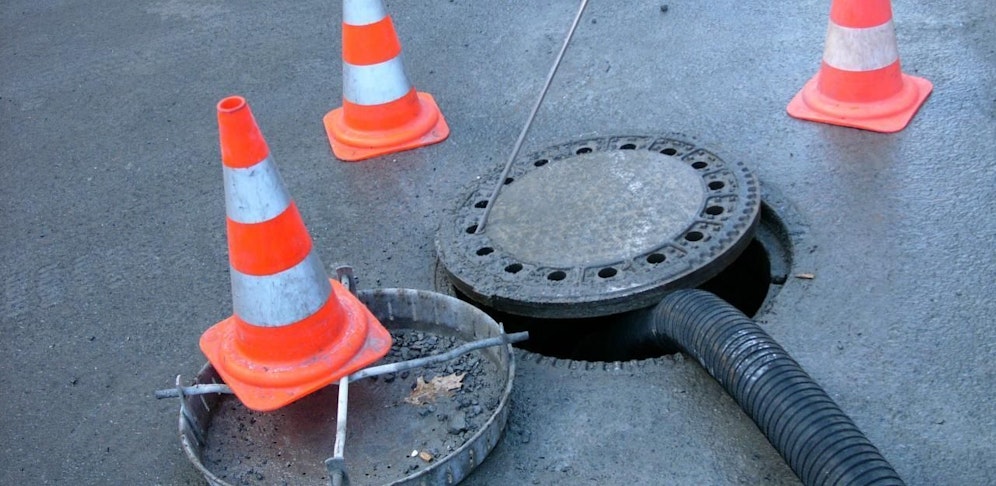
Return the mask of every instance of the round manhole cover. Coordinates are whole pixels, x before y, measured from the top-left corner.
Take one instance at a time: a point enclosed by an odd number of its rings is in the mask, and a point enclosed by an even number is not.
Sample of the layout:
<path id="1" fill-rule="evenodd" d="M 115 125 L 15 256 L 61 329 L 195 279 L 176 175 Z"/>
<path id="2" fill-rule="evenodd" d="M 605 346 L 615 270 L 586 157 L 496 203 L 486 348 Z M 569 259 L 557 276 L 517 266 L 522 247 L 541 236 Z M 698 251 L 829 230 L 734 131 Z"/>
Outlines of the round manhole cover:
<path id="1" fill-rule="evenodd" d="M 502 311 L 525 316 L 567 318 L 606 315 L 652 305 L 669 289 L 696 286 L 715 275 L 744 250 L 757 224 L 761 197 L 757 179 L 743 163 L 729 161 L 679 136 L 624 136 L 584 140 L 551 147 L 517 161 L 508 175 L 481 234 L 475 232 L 498 176 L 497 171 L 474 186 L 442 224 L 435 244 L 441 263 L 454 286 L 473 300 Z"/>

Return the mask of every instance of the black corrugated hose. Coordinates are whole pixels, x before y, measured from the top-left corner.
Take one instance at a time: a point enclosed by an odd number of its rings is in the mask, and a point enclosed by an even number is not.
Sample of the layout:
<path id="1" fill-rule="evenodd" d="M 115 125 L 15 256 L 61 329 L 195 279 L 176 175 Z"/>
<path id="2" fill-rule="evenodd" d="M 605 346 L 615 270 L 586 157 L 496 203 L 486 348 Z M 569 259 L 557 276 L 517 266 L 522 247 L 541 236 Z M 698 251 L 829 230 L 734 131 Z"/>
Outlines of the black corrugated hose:
<path id="1" fill-rule="evenodd" d="M 688 289 L 671 292 L 653 309 L 649 329 L 631 331 L 631 344 L 646 345 L 649 339 L 666 348 L 677 346 L 695 359 L 725 388 L 757 425 L 805 485 L 903 485 L 902 479 L 853 422 L 789 354 L 752 320 L 720 298 L 708 292 Z"/>

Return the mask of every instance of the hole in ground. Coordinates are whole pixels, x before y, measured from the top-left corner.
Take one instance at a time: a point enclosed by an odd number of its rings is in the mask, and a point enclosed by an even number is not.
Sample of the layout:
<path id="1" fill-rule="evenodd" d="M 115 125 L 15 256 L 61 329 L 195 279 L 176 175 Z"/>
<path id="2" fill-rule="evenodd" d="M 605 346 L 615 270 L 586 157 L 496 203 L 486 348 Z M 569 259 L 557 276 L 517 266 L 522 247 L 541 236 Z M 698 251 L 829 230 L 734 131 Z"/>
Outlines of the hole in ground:
<path id="1" fill-rule="evenodd" d="M 515 346 L 525 350 L 550 357 L 584 361 L 605 362 L 647 359 L 675 353 L 676 349 L 634 348 L 615 345 L 619 328 L 627 322 L 643 319 L 648 309 L 601 317 L 570 319 L 546 319 L 526 317 L 510 314 L 477 304 L 447 283 L 448 289 L 461 299 L 479 307 L 505 326 L 506 332 L 530 331 L 530 339 Z M 739 257 L 717 275 L 698 287 L 717 295 L 749 316 L 754 317 L 763 311 L 784 282 L 791 265 L 791 247 L 782 220 L 768 207 L 763 204 L 761 221 L 756 235 Z M 505 269 L 513 273 L 521 268 Z"/>
<path id="2" fill-rule="evenodd" d="M 675 353 L 677 349 L 655 349 L 648 347 L 641 349 L 623 349 L 621 345 L 614 343 L 618 329 L 626 322 L 645 318 L 646 310 L 600 317 L 573 319 L 541 319 L 518 316 L 500 312 L 493 309 L 482 308 L 498 321 L 504 323 L 507 332 L 530 331 L 530 339 L 517 345 L 523 349 L 539 354 L 557 358 L 599 362 L 647 359 Z M 699 287 L 719 296 L 749 316 L 755 316 L 767 298 L 771 278 L 769 261 L 765 249 L 756 238 L 750 243 L 741 256 L 715 277 Z"/>

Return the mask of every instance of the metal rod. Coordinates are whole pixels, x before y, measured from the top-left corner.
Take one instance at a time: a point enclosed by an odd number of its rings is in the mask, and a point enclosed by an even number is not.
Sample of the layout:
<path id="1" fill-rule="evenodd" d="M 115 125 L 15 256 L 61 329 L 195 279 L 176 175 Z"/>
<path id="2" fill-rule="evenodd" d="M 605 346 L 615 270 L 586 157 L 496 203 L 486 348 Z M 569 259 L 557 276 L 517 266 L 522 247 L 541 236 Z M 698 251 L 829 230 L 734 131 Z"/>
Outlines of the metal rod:
<path id="1" fill-rule="evenodd" d="M 462 355 L 478 349 L 494 346 L 520 342 L 528 339 L 528 331 L 510 334 L 503 334 L 499 336 L 471 342 L 437 355 L 363 369 L 347 377 L 350 382 L 365 378 L 394 372 L 398 372 L 454 359 Z M 224 384 L 199 384 L 190 386 L 159 390 L 154 392 L 155 398 L 159 399 L 180 397 L 181 395 L 200 395 L 213 393 L 232 394 L 231 388 Z"/>
<path id="2" fill-rule="evenodd" d="M 390 373 L 394 373 L 432 364 L 451 360 L 477 349 L 493 346 L 519 342 L 528 339 L 528 331 L 510 334 L 503 334 L 497 337 L 467 343 L 444 353 L 426 357 L 368 368 L 359 371 L 349 376 L 350 382 L 369 377 Z"/>
<path id="3" fill-rule="evenodd" d="M 225 384 L 200 384 L 184 387 L 178 387 L 170 389 L 156 390 L 154 393 L 155 398 L 160 399 L 181 397 L 181 390 L 183 395 L 200 395 L 213 393 L 226 394 L 232 394 L 231 388 Z"/>
<path id="4" fill-rule="evenodd" d="M 344 452 L 347 419 L 348 389 L 349 380 L 348 376 L 340 379 L 339 384 L 338 405 L 336 419 L 337 423 L 336 430 L 336 436 L 334 446 L 334 457 L 339 458 L 344 458 Z"/>
<path id="5" fill-rule="evenodd" d="M 348 476 L 345 470 L 344 455 L 344 451 L 346 436 L 348 393 L 349 377 L 341 377 L 339 381 L 338 405 L 336 419 L 336 431 L 333 457 L 326 460 L 325 463 L 327 469 L 330 474 L 330 483 L 334 486 L 344 486 L 349 484 Z"/>
<path id="6" fill-rule="evenodd" d="M 531 112 L 516 141 L 511 154 L 487 202 L 484 212 L 478 222 L 475 234 L 482 234 L 495 201 L 521 148 L 525 138 L 544 99 L 578 25 L 589 0 L 582 0 L 579 9 L 569 30 L 562 46 L 546 79 L 542 90 Z"/>

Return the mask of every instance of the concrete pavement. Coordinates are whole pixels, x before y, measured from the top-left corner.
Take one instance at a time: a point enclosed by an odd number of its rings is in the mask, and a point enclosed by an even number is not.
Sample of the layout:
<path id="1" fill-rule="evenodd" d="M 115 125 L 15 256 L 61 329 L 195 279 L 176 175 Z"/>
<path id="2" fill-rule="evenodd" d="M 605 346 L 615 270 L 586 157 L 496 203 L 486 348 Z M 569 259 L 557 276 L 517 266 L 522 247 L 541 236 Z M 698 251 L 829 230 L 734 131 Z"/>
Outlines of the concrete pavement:
<path id="1" fill-rule="evenodd" d="M 440 145 L 350 165 L 332 159 L 320 119 L 340 98 L 339 2 L 302 1 L 285 4 L 179 0 L 78 2 L 11 0 L 0 6 L 0 229 L 0 391 L 0 484 L 200 484 L 177 443 L 175 402 L 154 401 L 151 391 L 169 385 L 177 373 L 192 376 L 204 361 L 196 343 L 203 329 L 231 313 L 221 174 L 213 105 L 228 93 L 246 95 L 326 265 L 353 264 L 364 287 L 433 288 L 433 240 L 437 221 L 475 179 L 505 161 L 577 6 L 576 1 L 452 1 L 387 2 L 403 43 L 408 73 L 417 88 L 434 94 L 453 132 Z M 787 198 L 794 212 L 795 273 L 813 273 L 814 280 L 790 278 L 760 321 L 850 415 L 910 484 L 987 484 L 996 480 L 996 325 L 994 242 L 996 235 L 996 12 L 988 0 L 951 4 L 895 2 L 895 18 L 904 70 L 934 81 L 934 92 L 906 130 L 891 136 L 797 121 L 783 113 L 787 102 L 819 66 L 829 1 L 681 2 L 657 2 L 592 2 L 524 149 L 595 135 L 683 132 L 728 158 L 743 160 Z M 703 370 L 689 360 L 665 360 L 577 369 L 546 359 L 522 359 L 507 436 L 469 484 L 794 484 L 795 477 L 755 427 Z"/>

